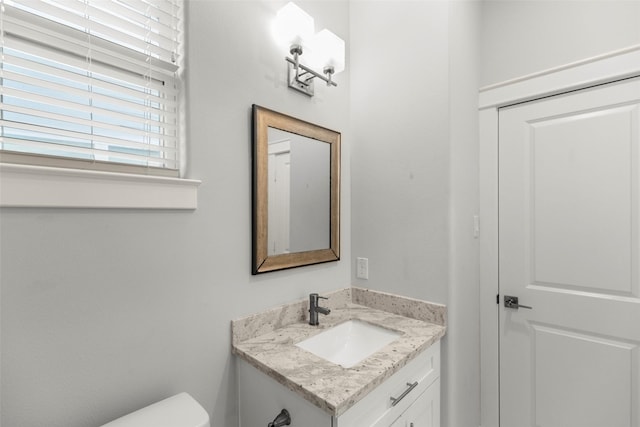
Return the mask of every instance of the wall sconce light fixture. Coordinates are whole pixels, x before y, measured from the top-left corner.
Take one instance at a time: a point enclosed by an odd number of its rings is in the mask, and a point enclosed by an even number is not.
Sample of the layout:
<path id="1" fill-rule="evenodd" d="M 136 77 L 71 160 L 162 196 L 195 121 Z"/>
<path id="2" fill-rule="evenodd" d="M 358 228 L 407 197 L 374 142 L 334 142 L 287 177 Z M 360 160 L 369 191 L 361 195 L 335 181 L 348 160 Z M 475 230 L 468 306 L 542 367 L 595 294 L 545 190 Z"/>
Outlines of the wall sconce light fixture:
<path id="1" fill-rule="evenodd" d="M 329 86 L 338 86 L 333 80 L 334 75 L 344 70 L 345 66 L 345 42 L 326 28 L 314 35 L 314 19 L 291 1 L 277 12 L 273 27 L 274 34 L 279 45 L 286 49 L 292 57 L 286 56 L 285 59 L 288 64 L 288 81 L 290 87 L 310 96 L 314 96 L 314 79 L 317 78 L 325 82 Z M 303 54 L 306 65 L 299 62 Z M 321 69 L 322 73 L 316 71 L 312 68 Z"/>

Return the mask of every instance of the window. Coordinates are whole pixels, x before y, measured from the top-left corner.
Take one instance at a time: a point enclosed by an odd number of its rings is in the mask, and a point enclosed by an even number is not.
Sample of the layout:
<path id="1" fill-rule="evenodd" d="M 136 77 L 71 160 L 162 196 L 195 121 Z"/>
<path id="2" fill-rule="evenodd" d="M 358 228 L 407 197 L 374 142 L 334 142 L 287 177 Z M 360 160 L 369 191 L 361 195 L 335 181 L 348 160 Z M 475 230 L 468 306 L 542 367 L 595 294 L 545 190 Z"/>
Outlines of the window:
<path id="1" fill-rule="evenodd" d="M 0 0 L 2 11 L 0 18 L 0 44 L 2 59 L 0 66 L 0 153 L 3 163 L 12 163 L 179 177 L 179 98 L 178 59 L 182 6 L 180 0 Z"/>

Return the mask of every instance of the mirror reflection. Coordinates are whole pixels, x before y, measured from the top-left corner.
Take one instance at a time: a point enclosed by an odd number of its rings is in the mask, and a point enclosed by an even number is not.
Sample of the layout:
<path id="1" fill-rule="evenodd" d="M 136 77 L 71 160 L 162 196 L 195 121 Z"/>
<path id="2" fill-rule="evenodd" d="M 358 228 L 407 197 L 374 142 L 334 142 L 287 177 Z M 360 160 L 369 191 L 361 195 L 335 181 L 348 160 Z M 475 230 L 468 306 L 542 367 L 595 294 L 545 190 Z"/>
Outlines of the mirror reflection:
<path id="1" fill-rule="evenodd" d="M 268 240 L 268 255 L 273 255 L 330 248 L 330 144 L 288 132 L 272 127 L 268 127 Z"/>

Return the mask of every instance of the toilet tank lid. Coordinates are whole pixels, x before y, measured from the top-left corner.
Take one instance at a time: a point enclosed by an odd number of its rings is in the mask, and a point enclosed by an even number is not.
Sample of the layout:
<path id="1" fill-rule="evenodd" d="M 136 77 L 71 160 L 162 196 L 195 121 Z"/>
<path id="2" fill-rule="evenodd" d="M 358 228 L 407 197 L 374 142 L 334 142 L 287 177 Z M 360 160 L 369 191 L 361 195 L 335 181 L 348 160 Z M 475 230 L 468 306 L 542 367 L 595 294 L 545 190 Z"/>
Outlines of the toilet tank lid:
<path id="1" fill-rule="evenodd" d="M 207 413 L 198 402 L 187 393 L 183 392 L 153 404 L 115 420 L 102 426 L 103 427 L 210 427 L 209 418 Z"/>

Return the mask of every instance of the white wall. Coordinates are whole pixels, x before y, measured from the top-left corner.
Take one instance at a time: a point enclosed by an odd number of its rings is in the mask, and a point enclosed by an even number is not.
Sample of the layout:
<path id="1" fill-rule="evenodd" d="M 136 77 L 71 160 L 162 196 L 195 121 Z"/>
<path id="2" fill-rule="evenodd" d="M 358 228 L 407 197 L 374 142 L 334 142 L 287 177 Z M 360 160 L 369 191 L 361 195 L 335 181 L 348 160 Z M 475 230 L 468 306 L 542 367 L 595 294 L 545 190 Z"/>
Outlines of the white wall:
<path id="1" fill-rule="evenodd" d="M 482 17 L 482 35 L 480 84 L 484 86 L 555 67 L 640 43 L 640 0 L 483 0 Z"/>
<path id="2" fill-rule="evenodd" d="M 421 1 L 361 2 L 351 3 L 352 81 L 351 85 L 352 153 L 352 257 L 369 257 L 369 280 L 354 279 L 354 284 L 448 304 L 448 332 L 443 342 L 442 425 L 453 427 L 477 426 L 479 422 L 479 358 L 477 242 L 473 237 L 473 216 L 477 211 L 477 116 L 479 3 L 472 1 Z"/>
<path id="3" fill-rule="evenodd" d="M 448 273 L 449 199 L 448 3 L 444 1 L 396 1 L 392 2 L 356 1 L 351 4 L 351 81 L 352 157 L 352 243 L 354 257 L 369 258 L 369 281 L 355 279 L 355 268 L 353 272 L 354 284 L 443 303 L 447 302 Z"/>
<path id="4" fill-rule="evenodd" d="M 450 226 L 448 310 L 448 364 L 445 368 L 448 380 L 443 387 L 448 405 L 445 410 L 448 427 L 474 427 L 480 425 L 480 334 L 479 324 L 480 312 L 478 254 L 478 241 L 474 235 L 474 217 L 478 212 L 478 165 L 479 159 L 477 102 L 479 59 L 478 46 L 481 5 L 480 1 L 451 1 L 450 6 L 449 51 L 449 79 L 450 173 Z"/>
<path id="5" fill-rule="evenodd" d="M 318 85 L 314 99 L 287 89 L 284 54 L 277 52 L 269 33 L 270 20 L 285 1 L 188 1 L 187 5 L 189 177 L 203 179 L 196 212 L 113 210 L 4 209 L 0 211 L 0 256 L 2 363 L 2 402 L 0 423 L 4 427 L 92 427 L 179 391 L 190 392 L 211 413 L 213 426 L 230 427 L 237 425 L 236 382 L 229 330 L 230 319 L 303 297 L 313 291 L 323 292 L 350 285 L 350 183 L 349 70 L 336 77 L 339 87 L 331 89 Z M 343 132 L 342 175 L 342 261 L 251 277 L 251 171 L 250 118 L 252 102 Z M 347 2 L 297 2 L 315 17 L 319 28 L 329 27 L 349 43 L 349 10 Z M 265 414 L 265 424 L 276 415 Z"/>

